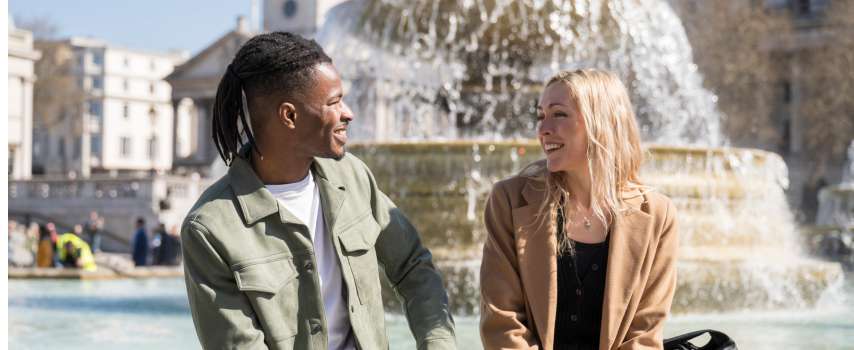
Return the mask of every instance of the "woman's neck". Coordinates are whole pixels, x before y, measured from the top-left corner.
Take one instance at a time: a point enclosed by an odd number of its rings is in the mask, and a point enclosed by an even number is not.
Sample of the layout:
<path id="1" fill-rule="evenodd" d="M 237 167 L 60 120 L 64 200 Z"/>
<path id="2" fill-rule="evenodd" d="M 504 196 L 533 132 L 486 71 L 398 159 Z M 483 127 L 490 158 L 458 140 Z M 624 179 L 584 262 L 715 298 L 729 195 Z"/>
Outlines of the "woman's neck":
<path id="1" fill-rule="evenodd" d="M 582 209 L 589 209 L 591 205 L 591 181 L 589 173 L 585 172 L 566 172 L 564 175 L 564 183 L 565 189 L 570 193 L 570 199 L 575 203 L 573 204 Z"/>

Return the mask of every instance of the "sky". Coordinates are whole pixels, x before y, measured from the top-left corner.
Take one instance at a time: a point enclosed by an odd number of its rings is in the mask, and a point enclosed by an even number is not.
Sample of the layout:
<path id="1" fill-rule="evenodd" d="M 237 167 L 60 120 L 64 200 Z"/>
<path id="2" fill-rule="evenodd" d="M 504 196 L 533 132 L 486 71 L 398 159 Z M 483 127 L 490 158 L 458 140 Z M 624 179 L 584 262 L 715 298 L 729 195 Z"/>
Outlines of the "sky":
<path id="1" fill-rule="evenodd" d="M 249 16 L 251 4 L 250 0 L 9 0 L 9 12 L 18 24 L 28 19 L 39 18 L 46 18 L 57 27 L 59 38 L 71 36 L 87 36 L 102 39 L 111 44 L 123 47 L 153 51 L 186 50 L 194 54 L 212 43 L 225 33 L 235 28 L 237 15 Z"/>

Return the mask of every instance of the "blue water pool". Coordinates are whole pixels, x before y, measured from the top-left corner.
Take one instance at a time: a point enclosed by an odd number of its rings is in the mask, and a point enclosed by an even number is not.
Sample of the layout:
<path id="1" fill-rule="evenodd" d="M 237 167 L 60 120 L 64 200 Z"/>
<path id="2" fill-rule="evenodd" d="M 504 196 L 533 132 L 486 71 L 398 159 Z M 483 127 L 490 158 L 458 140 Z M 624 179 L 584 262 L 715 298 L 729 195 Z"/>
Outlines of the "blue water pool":
<path id="1" fill-rule="evenodd" d="M 15 349 L 179 349 L 199 348 L 189 311 L 182 279 L 128 279 L 105 281 L 50 280 L 9 280 L 9 349 Z M 828 298 L 817 310 L 729 314 L 721 315 L 693 315 L 679 316 L 669 320 L 665 331 L 667 336 L 701 328 L 714 328 L 730 334 L 742 350 L 787 349 L 854 349 L 854 284 L 849 276 L 846 283 L 833 298 Z M 414 349 L 414 344 L 403 316 L 389 315 L 387 325 L 392 349 Z M 460 347 L 467 350 L 481 349 L 475 317 L 458 317 L 456 321 Z"/>

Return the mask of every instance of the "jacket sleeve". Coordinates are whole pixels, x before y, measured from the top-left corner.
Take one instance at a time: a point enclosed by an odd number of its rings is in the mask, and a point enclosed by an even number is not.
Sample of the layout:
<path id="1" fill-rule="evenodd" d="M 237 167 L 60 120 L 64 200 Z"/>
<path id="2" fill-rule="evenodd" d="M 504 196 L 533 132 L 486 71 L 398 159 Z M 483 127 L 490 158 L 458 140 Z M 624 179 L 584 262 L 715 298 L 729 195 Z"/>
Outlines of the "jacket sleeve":
<path id="1" fill-rule="evenodd" d="M 669 313 L 675 291 L 677 274 L 676 266 L 678 243 L 678 235 L 675 206 L 668 199 L 666 212 L 652 266 L 641 296 L 635 316 L 631 323 L 624 342 L 618 348 L 622 350 L 657 349 L 663 349 L 663 341 L 662 332 L 664 323 Z"/>
<path id="2" fill-rule="evenodd" d="M 484 245 L 480 276 L 481 284 L 481 314 L 480 327 L 482 343 L 485 349 L 537 349 L 541 346 L 533 329 L 528 328 L 528 315 L 525 304 L 525 298 L 520 277 L 515 245 L 514 228 L 512 221 L 510 202 L 506 192 L 500 183 L 493 188 L 485 208 L 484 219 L 487 231 L 487 237 Z"/>
<path id="3" fill-rule="evenodd" d="M 370 170 L 364 165 L 370 184 L 371 202 L 374 217 L 382 229 L 375 245 L 377 256 L 394 288 L 403 299 L 403 305 L 406 317 L 417 344 L 417 349 L 443 350 L 456 348 L 454 323 L 449 308 L 447 295 L 440 274 L 433 264 L 431 252 L 422 245 L 417 231 L 404 215 L 388 197 L 380 191 Z"/>
<path id="4" fill-rule="evenodd" d="M 263 334 L 254 318 L 254 313 L 249 302 L 239 290 L 229 267 L 210 243 L 208 239 L 208 230 L 198 222 L 189 220 L 183 225 L 181 234 L 184 259 L 185 279 L 191 313 L 199 340 L 204 349 L 267 349 Z"/>

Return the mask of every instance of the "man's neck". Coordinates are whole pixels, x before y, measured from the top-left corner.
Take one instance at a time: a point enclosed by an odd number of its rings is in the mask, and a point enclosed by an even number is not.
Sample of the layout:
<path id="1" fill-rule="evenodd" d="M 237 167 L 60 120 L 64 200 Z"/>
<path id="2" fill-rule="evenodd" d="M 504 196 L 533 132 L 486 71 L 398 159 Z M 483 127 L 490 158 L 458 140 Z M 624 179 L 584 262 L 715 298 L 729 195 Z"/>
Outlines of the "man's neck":
<path id="1" fill-rule="evenodd" d="M 261 181 L 266 185 L 295 183 L 305 178 L 308 174 L 313 158 L 309 157 L 302 157 L 288 156 L 277 158 L 269 156 L 260 157 L 256 152 L 251 152 L 252 162 L 252 167 Z"/>

